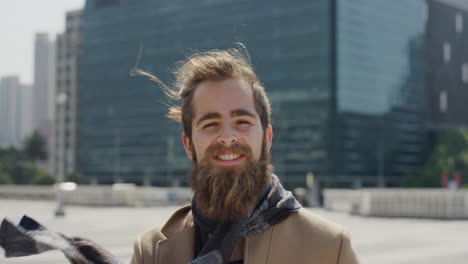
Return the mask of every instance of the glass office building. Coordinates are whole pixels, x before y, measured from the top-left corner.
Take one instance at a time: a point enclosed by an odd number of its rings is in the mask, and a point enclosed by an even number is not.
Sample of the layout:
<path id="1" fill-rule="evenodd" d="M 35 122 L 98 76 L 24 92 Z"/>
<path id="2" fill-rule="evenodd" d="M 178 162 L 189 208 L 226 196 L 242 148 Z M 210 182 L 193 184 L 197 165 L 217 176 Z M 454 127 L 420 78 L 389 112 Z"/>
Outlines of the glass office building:
<path id="1" fill-rule="evenodd" d="M 395 160 L 400 157 L 399 150 L 416 156 L 422 145 L 421 134 L 412 132 L 422 106 L 420 75 L 423 44 L 422 39 L 424 21 L 419 18 L 424 1 L 414 1 L 410 9 L 400 3 L 360 0 L 360 4 L 351 4 L 341 0 L 293 1 L 222 1 L 88 0 L 84 11 L 83 30 L 82 88 L 80 98 L 79 161 L 81 172 L 89 179 L 104 183 L 117 181 L 134 182 L 141 184 L 170 184 L 185 183 L 187 170 L 191 167 L 180 142 L 181 126 L 166 118 L 166 99 L 158 86 L 144 77 L 131 77 L 128 72 L 135 65 L 139 51 L 143 47 L 138 67 L 155 74 L 170 85 L 173 80 L 170 70 L 194 50 L 222 49 L 235 47 L 234 42 L 241 42 L 248 48 L 251 60 L 272 102 L 274 135 L 272 157 L 276 172 L 288 185 L 304 185 L 306 172 L 313 172 L 317 178 L 332 179 L 331 175 L 360 176 L 377 174 L 377 166 L 375 145 L 384 140 L 393 144 L 380 143 L 385 162 L 379 167 L 387 174 L 397 175 L 417 163 L 412 161 L 408 166 Z M 388 138 L 377 138 L 375 131 L 376 127 L 385 132 Z M 400 12 L 398 18 L 387 11 L 389 6 Z M 375 23 L 377 17 L 387 17 L 387 20 Z M 404 143 L 413 139 L 416 146 Z M 395 29 L 388 32 L 387 23 Z M 358 23 L 371 24 L 364 28 Z"/>
<path id="2" fill-rule="evenodd" d="M 424 89 L 425 67 L 425 46 L 424 42 L 426 14 L 426 1 L 406 1 L 364 0 L 352 1 L 338 0 L 337 5 L 337 16 L 336 69 L 337 77 L 336 90 L 337 156 L 337 175 L 371 176 L 362 179 L 373 181 L 372 176 L 376 177 L 380 184 L 398 184 L 400 176 L 423 163 L 427 152 L 425 120 L 426 116 L 426 98 Z"/>

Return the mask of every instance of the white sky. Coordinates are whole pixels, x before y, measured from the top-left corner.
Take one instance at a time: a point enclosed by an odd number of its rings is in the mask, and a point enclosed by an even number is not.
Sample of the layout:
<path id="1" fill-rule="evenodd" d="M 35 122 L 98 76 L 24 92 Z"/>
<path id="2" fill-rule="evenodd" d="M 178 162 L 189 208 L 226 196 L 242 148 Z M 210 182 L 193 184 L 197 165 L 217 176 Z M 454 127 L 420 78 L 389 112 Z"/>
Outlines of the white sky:
<path id="1" fill-rule="evenodd" d="M 45 32 L 49 33 L 49 37 L 55 40 L 56 34 L 64 30 L 65 18 L 66 11 L 80 9 L 84 7 L 85 0 L 0 0 L 0 77 L 12 75 L 19 75 L 22 83 L 31 84 L 33 79 L 34 41 L 35 32 Z"/>

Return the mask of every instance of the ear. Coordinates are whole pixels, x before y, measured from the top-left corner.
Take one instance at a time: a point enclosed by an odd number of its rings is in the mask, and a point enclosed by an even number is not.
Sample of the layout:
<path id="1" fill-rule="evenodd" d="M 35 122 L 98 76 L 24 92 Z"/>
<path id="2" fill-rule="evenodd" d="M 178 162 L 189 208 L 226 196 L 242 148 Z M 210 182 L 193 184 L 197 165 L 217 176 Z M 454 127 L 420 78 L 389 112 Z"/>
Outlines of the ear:
<path id="1" fill-rule="evenodd" d="M 273 135 L 273 130 L 271 125 L 267 125 L 269 126 L 266 129 L 266 140 L 267 150 L 270 151 L 272 143 Z"/>
<path id="2" fill-rule="evenodd" d="M 187 155 L 190 160 L 192 160 L 193 156 L 192 150 L 191 147 L 190 140 L 185 133 L 182 133 L 182 141 Z"/>

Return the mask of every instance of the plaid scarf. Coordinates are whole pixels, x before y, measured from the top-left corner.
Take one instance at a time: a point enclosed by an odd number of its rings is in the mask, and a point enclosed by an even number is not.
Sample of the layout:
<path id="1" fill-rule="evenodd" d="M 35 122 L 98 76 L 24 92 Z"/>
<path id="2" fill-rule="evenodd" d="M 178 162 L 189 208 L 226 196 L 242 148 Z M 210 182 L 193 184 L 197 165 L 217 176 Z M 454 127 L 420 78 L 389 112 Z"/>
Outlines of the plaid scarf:
<path id="1" fill-rule="evenodd" d="M 0 227 L 0 246 L 4 249 L 6 257 L 17 257 L 34 255 L 47 251 L 57 249 L 62 251 L 71 264 L 119 264 L 121 263 L 111 254 L 90 240 L 78 237 L 69 237 L 59 233 L 51 231 L 28 216 L 23 216 L 20 223 L 16 226 L 4 218 Z"/>
<path id="2" fill-rule="evenodd" d="M 236 243 L 240 238 L 249 236 L 263 232 L 271 226 L 284 220 L 294 212 L 299 210 L 301 206 L 290 191 L 286 191 L 281 184 L 277 176 L 273 174 L 270 182 L 266 187 L 257 205 L 250 215 L 242 218 L 235 222 L 217 222 L 209 219 L 202 215 L 198 209 L 194 200 L 192 200 L 192 212 L 196 226 L 195 240 L 195 250 L 199 256 L 189 264 L 227 264 Z M 201 247 L 199 242 L 201 239 L 201 231 L 211 234 L 211 237 L 201 249 L 196 247 Z"/>

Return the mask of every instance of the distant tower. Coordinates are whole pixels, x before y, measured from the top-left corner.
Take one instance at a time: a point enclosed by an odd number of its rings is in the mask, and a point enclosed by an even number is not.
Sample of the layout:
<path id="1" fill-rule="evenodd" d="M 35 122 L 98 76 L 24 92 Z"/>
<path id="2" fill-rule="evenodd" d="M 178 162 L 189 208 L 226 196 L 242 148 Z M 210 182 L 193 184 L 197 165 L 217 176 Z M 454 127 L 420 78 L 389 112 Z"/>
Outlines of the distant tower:
<path id="1" fill-rule="evenodd" d="M 51 99 L 53 90 L 53 81 L 51 77 L 53 70 L 53 45 L 49 40 L 48 33 L 37 33 L 35 38 L 34 65 L 34 76 L 33 93 L 34 129 L 41 129 L 52 121 L 51 103 Z"/>
<path id="2" fill-rule="evenodd" d="M 41 135 L 47 142 L 47 150 L 50 158 L 52 149 L 52 141 L 51 143 L 53 128 L 52 129 L 53 111 L 53 106 L 54 78 L 55 73 L 54 68 L 54 43 L 50 41 L 47 33 L 37 33 L 35 38 L 34 63 L 33 105 L 33 129 L 38 130 Z M 51 173 L 52 169 L 51 159 L 49 159 L 41 166 Z"/>

